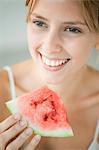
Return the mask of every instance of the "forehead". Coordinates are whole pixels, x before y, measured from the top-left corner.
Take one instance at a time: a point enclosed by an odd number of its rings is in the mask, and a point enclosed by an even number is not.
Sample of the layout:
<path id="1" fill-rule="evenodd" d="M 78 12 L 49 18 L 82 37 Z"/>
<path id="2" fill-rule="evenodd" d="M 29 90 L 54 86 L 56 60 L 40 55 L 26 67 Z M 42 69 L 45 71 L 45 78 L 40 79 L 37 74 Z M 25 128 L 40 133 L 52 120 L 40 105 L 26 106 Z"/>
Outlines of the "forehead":
<path id="1" fill-rule="evenodd" d="M 40 15 L 44 15 L 45 17 L 49 17 L 50 19 L 53 18 L 55 19 L 55 17 L 60 17 L 58 18 L 62 17 L 64 20 L 66 16 L 71 17 L 75 17 L 81 19 L 82 15 L 81 14 L 80 4 L 79 1 L 81 0 L 37 0 L 37 2 L 34 8 L 32 13 L 38 13 Z"/>

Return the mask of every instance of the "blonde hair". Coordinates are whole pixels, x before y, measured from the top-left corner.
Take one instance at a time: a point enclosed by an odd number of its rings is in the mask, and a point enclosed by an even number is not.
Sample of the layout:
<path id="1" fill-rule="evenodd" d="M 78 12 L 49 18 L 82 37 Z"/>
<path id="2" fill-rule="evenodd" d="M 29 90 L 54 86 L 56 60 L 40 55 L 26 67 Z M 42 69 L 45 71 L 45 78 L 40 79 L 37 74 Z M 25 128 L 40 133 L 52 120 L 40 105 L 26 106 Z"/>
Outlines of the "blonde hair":
<path id="1" fill-rule="evenodd" d="M 29 9 L 27 17 L 27 22 L 28 22 L 30 14 L 32 13 L 33 9 L 36 4 L 37 0 L 26 0 L 26 4 L 25 5 L 29 7 Z"/>
<path id="2" fill-rule="evenodd" d="M 86 23 L 91 31 L 99 32 L 99 0 L 78 0 L 80 4 L 81 9 L 83 13 L 82 14 Z M 30 7 L 29 8 L 28 16 L 27 17 L 27 22 L 29 17 L 29 16 L 33 10 L 33 9 L 35 5 L 38 0 L 26 0 L 26 6 Z"/>
<path id="3" fill-rule="evenodd" d="M 80 5 L 82 10 L 82 14 L 84 18 L 87 25 L 88 25 L 89 29 L 99 33 L 99 0 L 80 0 Z"/>

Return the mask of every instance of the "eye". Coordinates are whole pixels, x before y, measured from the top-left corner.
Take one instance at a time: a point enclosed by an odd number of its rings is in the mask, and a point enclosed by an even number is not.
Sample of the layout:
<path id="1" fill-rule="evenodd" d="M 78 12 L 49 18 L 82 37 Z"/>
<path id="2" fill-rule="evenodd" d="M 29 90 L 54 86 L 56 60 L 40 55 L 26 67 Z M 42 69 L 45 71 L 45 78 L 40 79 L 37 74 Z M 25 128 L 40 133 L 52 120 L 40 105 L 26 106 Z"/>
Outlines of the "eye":
<path id="1" fill-rule="evenodd" d="M 65 27 L 64 31 L 70 32 L 73 33 L 77 33 L 75 34 L 79 33 L 82 33 L 80 29 L 73 27 Z"/>
<path id="2" fill-rule="evenodd" d="M 37 25 L 36 26 L 41 28 L 42 27 L 46 27 L 47 28 L 46 22 L 45 24 L 43 21 L 33 21 L 33 24 Z"/>

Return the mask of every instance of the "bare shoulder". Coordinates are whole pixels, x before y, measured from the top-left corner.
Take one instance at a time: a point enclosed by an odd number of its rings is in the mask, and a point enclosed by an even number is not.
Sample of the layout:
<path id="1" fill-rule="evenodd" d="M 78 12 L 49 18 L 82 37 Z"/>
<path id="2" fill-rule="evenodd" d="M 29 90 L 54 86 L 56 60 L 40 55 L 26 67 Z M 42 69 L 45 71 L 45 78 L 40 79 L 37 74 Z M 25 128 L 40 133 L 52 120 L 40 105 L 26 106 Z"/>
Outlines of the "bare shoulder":
<path id="1" fill-rule="evenodd" d="M 15 77 L 19 78 L 23 77 L 22 78 L 26 75 L 29 70 L 31 66 L 32 64 L 33 66 L 33 61 L 30 59 L 23 61 L 18 63 L 11 66 L 13 73 Z"/>
<path id="2" fill-rule="evenodd" d="M 22 94 L 26 92 L 28 92 L 33 89 L 34 89 L 38 86 L 39 82 L 38 79 L 38 75 L 36 73 L 36 68 L 32 59 L 31 59 L 24 61 L 11 66 L 14 78 L 16 90 L 17 95 L 20 96 L 18 95 Z"/>

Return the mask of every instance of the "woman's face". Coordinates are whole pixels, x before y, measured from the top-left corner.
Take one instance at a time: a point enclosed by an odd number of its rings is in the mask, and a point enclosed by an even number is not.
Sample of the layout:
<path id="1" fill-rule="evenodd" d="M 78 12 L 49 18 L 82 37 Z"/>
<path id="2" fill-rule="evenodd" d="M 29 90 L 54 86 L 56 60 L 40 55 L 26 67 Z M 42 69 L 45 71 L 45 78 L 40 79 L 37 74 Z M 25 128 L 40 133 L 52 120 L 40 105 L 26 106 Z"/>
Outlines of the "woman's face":
<path id="1" fill-rule="evenodd" d="M 95 33 L 90 32 L 81 14 L 82 13 L 79 6 L 79 1 L 77 0 L 38 0 L 38 1 L 31 15 L 30 16 L 30 21 L 29 21 L 27 26 L 28 38 L 29 49 L 34 61 L 34 62 L 41 77 L 44 81 L 49 83 L 56 84 L 62 82 L 70 77 L 76 75 L 77 77 L 77 73 L 83 69 L 90 54 L 90 50 L 95 46 L 96 42 L 96 37 Z M 67 61 L 66 63 L 67 59 L 71 59 L 68 62 Z M 65 60 L 65 64 L 63 66 L 62 62 L 64 63 Z"/>

